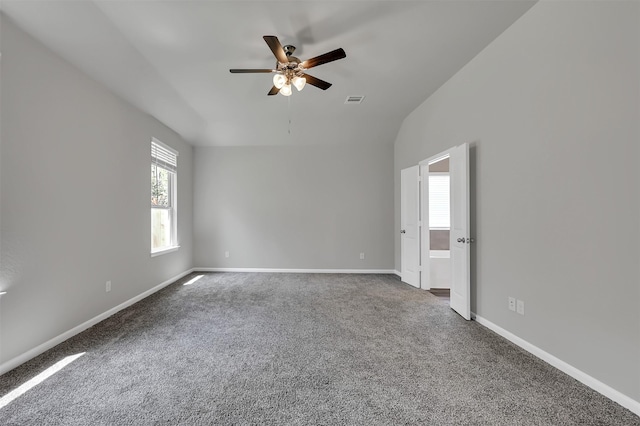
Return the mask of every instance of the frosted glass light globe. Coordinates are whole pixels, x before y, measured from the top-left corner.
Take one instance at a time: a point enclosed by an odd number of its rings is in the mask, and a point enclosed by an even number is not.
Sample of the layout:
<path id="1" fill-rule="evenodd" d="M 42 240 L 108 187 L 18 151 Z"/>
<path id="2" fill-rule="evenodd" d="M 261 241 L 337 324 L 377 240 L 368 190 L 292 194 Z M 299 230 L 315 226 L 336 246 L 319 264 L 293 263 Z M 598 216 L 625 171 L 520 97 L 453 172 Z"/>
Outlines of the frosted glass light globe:
<path id="1" fill-rule="evenodd" d="M 290 96 L 292 93 L 292 89 L 290 84 L 286 84 L 281 88 L 279 93 L 283 95 L 284 96 Z"/>
<path id="2" fill-rule="evenodd" d="M 306 78 L 297 76 L 294 76 L 292 80 L 293 85 L 297 88 L 298 91 L 301 91 L 304 87 L 306 83 Z"/>
<path id="3" fill-rule="evenodd" d="M 273 78 L 273 83 L 276 88 L 280 89 L 285 85 L 286 81 L 286 77 L 282 74 L 276 73 Z"/>

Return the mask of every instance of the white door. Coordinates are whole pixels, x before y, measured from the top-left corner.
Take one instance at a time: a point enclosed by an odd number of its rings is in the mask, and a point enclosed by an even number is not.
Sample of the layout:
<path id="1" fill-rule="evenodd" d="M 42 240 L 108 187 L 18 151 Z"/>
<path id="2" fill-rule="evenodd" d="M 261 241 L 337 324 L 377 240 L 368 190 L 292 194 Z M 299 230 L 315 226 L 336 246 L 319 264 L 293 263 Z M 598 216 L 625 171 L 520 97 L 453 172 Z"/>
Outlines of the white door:
<path id="1" fill-rule="evenodd" d="M 466 143 L 452 149 L 450 155 L 451 217 L 450 247 L 451 267 L 451 277 L 450 306 L 464 318 L 470 321 L 470 245 L 471 241 L 469 227 L 469 147 Z"/>
<path id="2" fill-rule="evenodd" d="M 422 185 L 420 185 L 420 211 L 421 215 L 420 218 L 422 225 L 420 228 L 421 235 L 420 242 L 421 261 L 420 259 L 421 269 L 420 289 L 429 290 L 431 285 L 430 280 L 430 249 L 429 204 L 429 164 L 421 161 L 420 166 L 420 175 L 422 178 Z"/>
<path id="3" fill-rule="evenodd" d="M 419 256 L 420 248 L 419 229 L 418 222 L 419 218 L 418 191 L 418 187 L 419 166 L 414 166 L 401 171 L 401 277 L 402 281 L 416 287 L 420 287 Z"/>

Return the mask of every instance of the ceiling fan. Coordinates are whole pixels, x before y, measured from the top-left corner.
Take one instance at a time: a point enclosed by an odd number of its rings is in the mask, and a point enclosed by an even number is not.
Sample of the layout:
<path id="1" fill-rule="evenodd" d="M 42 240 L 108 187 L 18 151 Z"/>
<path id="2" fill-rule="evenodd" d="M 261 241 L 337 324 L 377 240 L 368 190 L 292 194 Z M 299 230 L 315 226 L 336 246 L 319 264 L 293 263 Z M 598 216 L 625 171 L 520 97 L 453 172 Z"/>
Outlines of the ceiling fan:
<path id="1" fill-rule="evenodd" d="M 345 51 L 341 48 L 332 51 L 310 59 L 302 61 L 292 55 L 296 48 L 291 45 L 282 46 L 277 37 L 265 35 L 263 38 L 273 53 L 277 60 L 275 69 L 230 69 L 230 73 L 275 73 L 273 80 L 273 86 L 267 95 L 275 95 L 279 93 L 285 96 L 290 96 L 292 92 L 292 84 L 300 91 L 307 83 L 324 90 L 329 88 L 332 84 L 305 73 L 307 69 L 346 57 Z"/>

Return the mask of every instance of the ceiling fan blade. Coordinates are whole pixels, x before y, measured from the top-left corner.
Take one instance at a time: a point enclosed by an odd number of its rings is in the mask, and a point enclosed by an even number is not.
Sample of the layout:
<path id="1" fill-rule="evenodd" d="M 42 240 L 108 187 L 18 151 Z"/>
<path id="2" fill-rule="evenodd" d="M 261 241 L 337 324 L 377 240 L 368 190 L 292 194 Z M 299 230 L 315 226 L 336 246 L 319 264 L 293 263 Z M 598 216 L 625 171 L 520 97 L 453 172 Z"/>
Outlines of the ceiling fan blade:
<path id="1" fill-rule="evenodd" d="M 289 62 L 287 57 L 281 44 L 276 36 L 272 36 L 264 35 L 263 38 L 271 50 L 278 61 L 285 64 Z"/>
<path id="2" fill-rule="evenodd" d="M 332 86 L 332 84 L 307 74 L 302 74 L 302 75 L 306 80 L 306 84 L 310 84 L 323 90 L 325 90 Z"/>
<path id="3" fill-rule="evenodd" d="M 230 69 L 229 71 L 232 73 L 270 73 L 274 71 L 271 69 Z"/>
<path id="4" fill-rule="evenodd" d="M 304 61 L 300 64 L 303 68 L 307 69 L 330 62 L 341 59 L 346 57 L 345 51 L 341 48 L 335 50 L 313 58 Z"/>
<path id="5" fill-rule="evenodd" d="M 268 93 L 269 96 L 278 94 L 280 90 L 276 87 L 274 85 Z"/>

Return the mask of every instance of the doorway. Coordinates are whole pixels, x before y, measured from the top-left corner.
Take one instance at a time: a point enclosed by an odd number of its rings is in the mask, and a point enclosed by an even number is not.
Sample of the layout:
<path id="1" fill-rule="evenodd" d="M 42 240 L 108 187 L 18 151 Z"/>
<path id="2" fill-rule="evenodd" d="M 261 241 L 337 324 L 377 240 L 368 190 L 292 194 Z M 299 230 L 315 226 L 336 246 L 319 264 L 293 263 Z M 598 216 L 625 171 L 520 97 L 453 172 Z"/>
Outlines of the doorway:
<path id="1" fill-rule="evenodd" d="M 401 221 L 401 280 L 409 284 L 429 291 L 432 285 L 430 197 L 428 178 L 431 174 L 438 175 L 438 168 L 444 166 L 444 160 L 448 160 L 449 197 L 448 249 L 449 259 L 448 276 L 450 291 L 450 307 L 466 319 L 470 321 L 470 243 L 474 241 L 469 234 L 470 225 L 469 210 L 469 145 L 465 143 L 425 160 L 421 161 L 418 166 L 414 166 L 401 171 L 400 211 Z M 434 228 L 447 228 L 444 226 L 434 226 Z M 442 231 L 447 229 L 433 229 Z M 434 275 L 440 271 L 433 271 Z M 429 169 L 433 166 L 433 172 Z"/>
<path id="2" fill-rule="evenodd" d="M 450 188 L 449 155 L 437 160 L 428 164 L 425 178 L 428 194 L 428 223 L 424 226 L 428 226 L 429 250 L 428 256 L 424 260 L 429 262 L 429 291 L 448 295 L 451 284 L 450 239 Z"/>
<path id="3" fill-rule="evenodd" d="M 425 225 L 421 227 L 420 247 L 421 279 L 420 287 L 424 289 L 441 288 L 448 282 L 450 291 L 450 307 L 467 320 L 471 319 L 470 310 L 470 243 L 473 241 L 469 234 L 469 147 L 467 143 L 452 148 L 419 163 L 421 176 L 424 181 L 420 193 L 420 222 Z M 449 195 L 441 193 L 436 196 L 436 188 L 427 181 L 432 176 L 448 176 L 441 179 L 440 186 L 448 179 Z M 448 212 L 445 210 L 447 197 L 449 201 Z M 448 239 L 448 245 L 442 242 L 442 238 Z M 432 220 L 431 215 L 440 215 Z M 448 273 L 443 273 L 441 269 L 447 269 Z M 448 214 L 449 223 L 444 218 Z M 432 240 L 432 230 L 436 231 Z"/>

